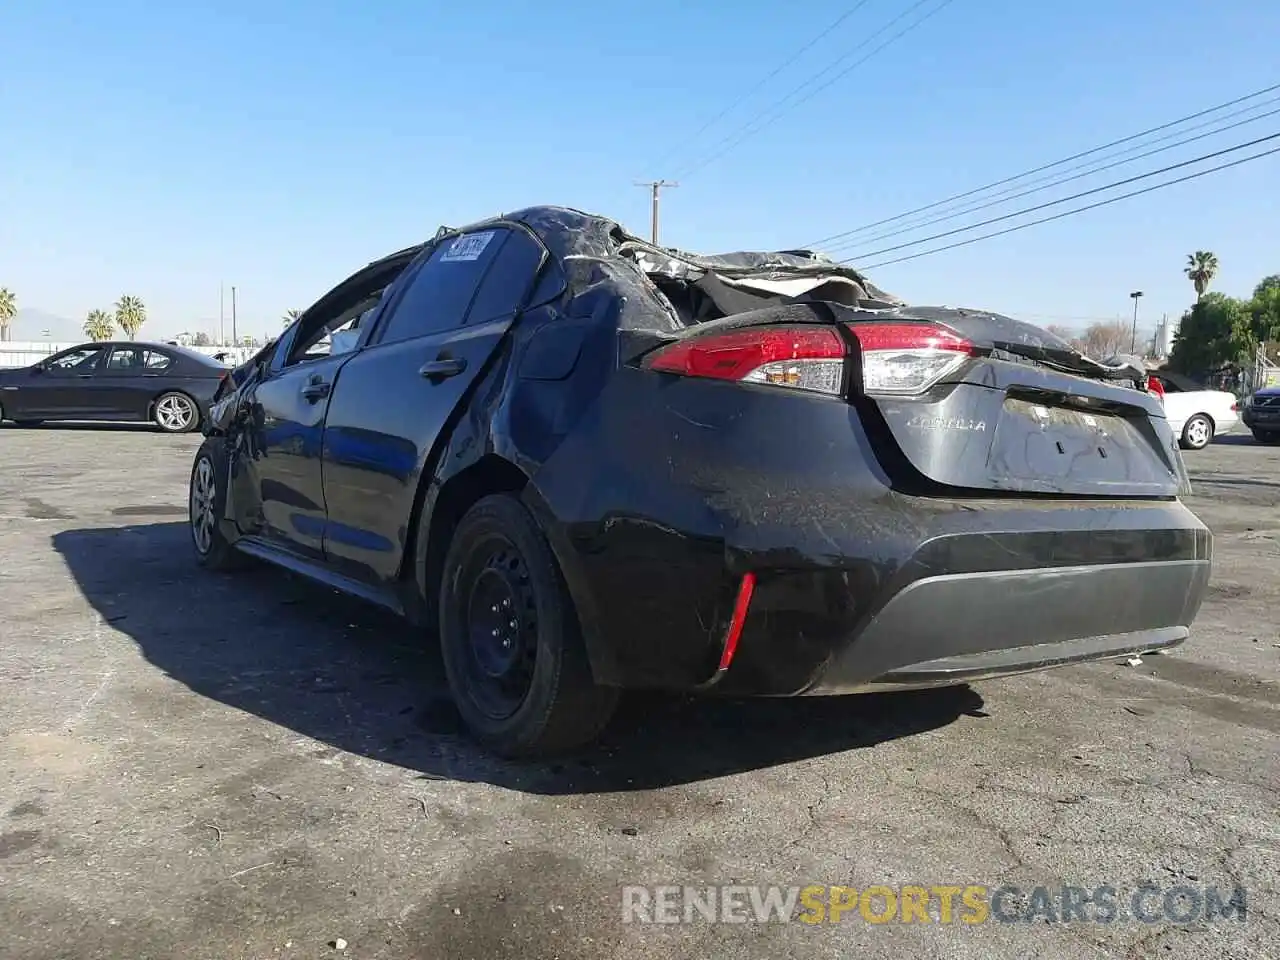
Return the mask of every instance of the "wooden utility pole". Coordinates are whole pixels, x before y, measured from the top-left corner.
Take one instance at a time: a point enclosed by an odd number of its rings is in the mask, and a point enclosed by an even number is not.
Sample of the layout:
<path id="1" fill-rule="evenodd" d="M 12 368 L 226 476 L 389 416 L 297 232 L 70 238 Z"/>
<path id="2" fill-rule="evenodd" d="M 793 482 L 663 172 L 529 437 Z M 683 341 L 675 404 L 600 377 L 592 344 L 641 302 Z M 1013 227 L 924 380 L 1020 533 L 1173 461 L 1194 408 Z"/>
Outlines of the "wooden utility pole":
<path id="1" fill-rule="evenodd" d="M 642 186 L 651 189 L 651 241 L 654 245 L 658 245 L 659 231 L 659 215 L 660 193 L 663 188 L 669 188 L 678 187 L 680 183 L 662 180 L 657 181 L 637 182 L 636 186 Z"/>

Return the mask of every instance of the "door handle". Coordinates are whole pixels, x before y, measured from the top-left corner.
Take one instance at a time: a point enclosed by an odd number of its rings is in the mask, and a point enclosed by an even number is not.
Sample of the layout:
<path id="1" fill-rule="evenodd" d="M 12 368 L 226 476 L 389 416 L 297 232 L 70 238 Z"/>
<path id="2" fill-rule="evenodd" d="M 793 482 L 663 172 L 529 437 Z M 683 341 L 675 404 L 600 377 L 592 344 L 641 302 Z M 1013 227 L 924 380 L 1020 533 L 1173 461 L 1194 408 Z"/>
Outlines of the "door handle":
<path id="1" fill-rule="evenodd" d="M 462 373 L 466 368 L 466 359 L 460 358 L 438 358 L 432 361 L 428 361 L 419 368 L 419 373 L 422 377 L 433 380 L 445 379 Z"/>
<path id="2" fill-rule="evenodd" d="M 80 379 L 92 379 L 94 375 L 92 374 L 81 374 L 77 376 Z"/>
<path id="3" fill-rule="evenodd" d="M 322 382 L 316 382 L 306 385 L 301 391 L 303 398 L 312 403 L 328 396 L 331 390 L 331 384 Z"/>

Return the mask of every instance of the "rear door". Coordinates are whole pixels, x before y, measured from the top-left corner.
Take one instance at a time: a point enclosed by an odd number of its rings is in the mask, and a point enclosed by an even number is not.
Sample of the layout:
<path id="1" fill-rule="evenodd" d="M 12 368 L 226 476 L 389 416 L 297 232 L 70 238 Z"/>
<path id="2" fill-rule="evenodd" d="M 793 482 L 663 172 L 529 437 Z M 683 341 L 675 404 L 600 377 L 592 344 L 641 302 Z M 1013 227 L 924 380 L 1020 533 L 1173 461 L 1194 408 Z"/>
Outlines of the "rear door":
<path id="1" fill-rule="evenodd" d="M 150 402 L 163 388 L 161 381 L 165 373 L 173 364 L 173 358 L 166 353 L 151 347 L 118 345 L 112 347 L 104 362 L 97 369 L 94 384 L 95 402 L 105 416 L 127 420 L 148 419 Z"/>
<path id="2" fill-rule="evenodd" d="M 397 573 L 419 478 L 441 434 L 503 340 L 548 256 L 539 241 L 523 227 L 513 224 L 490 226 L 441 240 L 386 306 L 368 344 L 344 365 L 330 401 L 323 441 L 324 498 L 327 506 L 326 558 L 348 574 L 375 583 L 393 579 Z"/>

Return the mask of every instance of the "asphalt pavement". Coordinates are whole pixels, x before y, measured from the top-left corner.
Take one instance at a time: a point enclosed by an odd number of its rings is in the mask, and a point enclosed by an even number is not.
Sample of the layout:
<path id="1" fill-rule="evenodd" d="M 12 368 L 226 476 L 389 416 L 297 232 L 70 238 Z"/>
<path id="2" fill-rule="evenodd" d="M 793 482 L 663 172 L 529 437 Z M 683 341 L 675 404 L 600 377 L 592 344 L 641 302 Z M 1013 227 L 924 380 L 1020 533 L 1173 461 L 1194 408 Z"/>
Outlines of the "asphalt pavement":
<path id="1" fill-rule="evenodd" d="M 561 763 L 522 767 L 486 758 L 462 735 L 428 639 L 370 607 L 263 565 L 220 576 L 195 567 L 185 526 L 186 479 L 199 437 L 170 437 L 140 428 L 54 426 L 0 429 L 0 957 L 27 960 L 254 958 L 841 958 L 855 955 L 960 958 L 1088 957 L 1273 958 L 1280 939 L 1280 819 L 1280 449 L 1229 436 L 1186 458 L 1196 486 L 1191 505 L 1215 532 L 1215 575 L 1191 642 L 1140 662 L 1079 666 L 933 693 L 731 703 L 634 696 L 597 751 Z M 834 922 L 711 922 L 699 913 L 664 924 L 661 909 L 623 921 L 624 887 L 669 904 L 657 885 L 853 888 L 821 897 L 852 904 L 871 886 L 889 890 Z M 904 886 L 1004 891 L 982 923 L 917 916 L 879 922 Z M 1117 912 L 1063 909 L 1066 888 L 1116 890 Z M 1202 907 L 1221 895 L 1229 907 L 1210 917 Z"/>

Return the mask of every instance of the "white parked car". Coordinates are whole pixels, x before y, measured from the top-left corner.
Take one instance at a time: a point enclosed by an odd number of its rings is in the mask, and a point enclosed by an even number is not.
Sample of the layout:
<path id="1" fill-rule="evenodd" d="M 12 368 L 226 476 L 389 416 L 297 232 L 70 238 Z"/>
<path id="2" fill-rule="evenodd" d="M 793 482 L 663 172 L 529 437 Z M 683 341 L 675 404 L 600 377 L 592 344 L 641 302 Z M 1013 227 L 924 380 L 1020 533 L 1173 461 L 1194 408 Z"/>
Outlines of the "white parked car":
<path id="1" fill-rule="evenodd" d="M 1158 382 L 1164 391 L 1163 401 L 1169 425 L 1184 449 L 1199 450 L 1207 446 L 1215 436 L 1235 429 L 1239 424 L 1239 405 L 1235 395 L 1225 391 L 1206 389 L 1183 376 L 1165 371 L 1156 371 L 1151 374 L 1151 379 Z"/>

